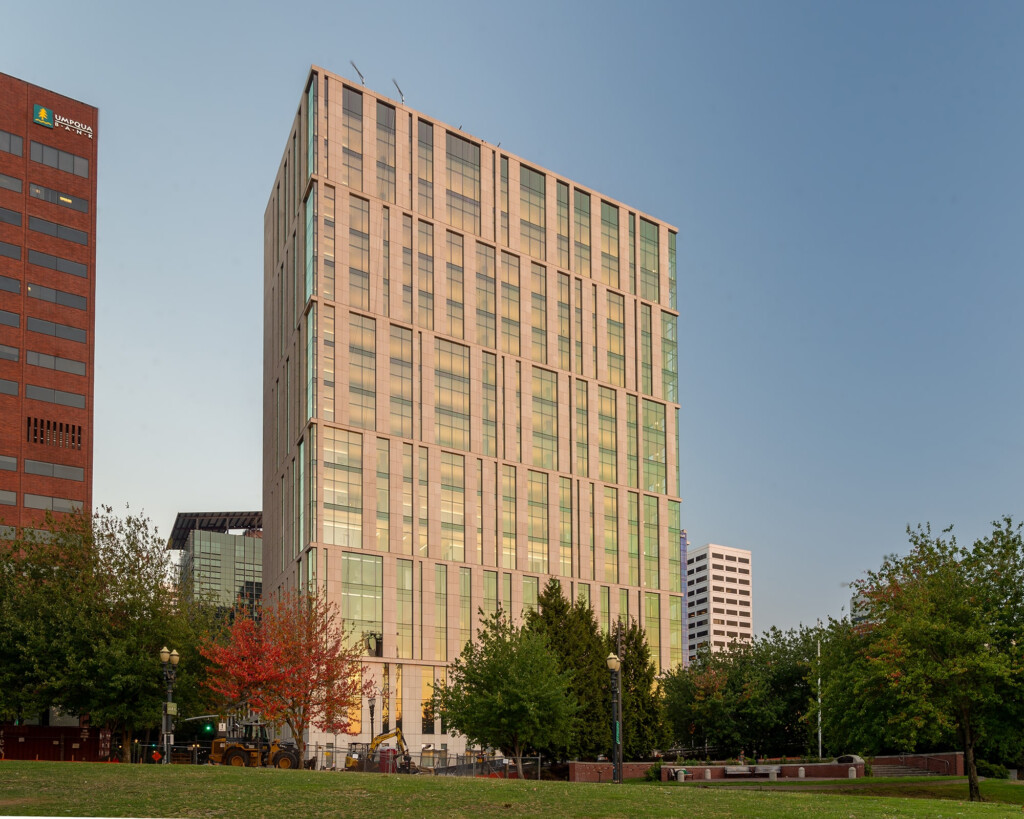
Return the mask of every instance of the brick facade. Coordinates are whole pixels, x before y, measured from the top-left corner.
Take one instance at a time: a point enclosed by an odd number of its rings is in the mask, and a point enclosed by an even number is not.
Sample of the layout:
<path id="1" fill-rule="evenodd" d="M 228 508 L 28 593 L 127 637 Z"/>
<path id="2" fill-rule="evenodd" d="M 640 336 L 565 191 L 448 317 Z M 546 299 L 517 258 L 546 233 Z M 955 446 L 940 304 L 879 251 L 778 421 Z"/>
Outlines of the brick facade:
<path id="1" fill-rule="evenodd" d="M 0 311 L 4 311 L 0 327 L 0 417 L 0 526 L 35 526 L 43 520 L 47 503 L 57 511 L 80 505 L 89 511 L 92 501 L 95 275 L 98 109 L 0 73 L 0 130 L 21 140 L 0 135 L 0 173 L 0 285 Z M 55 125 L 51 128 L 33 122 L 36 105 L 46 108 Z M 57 150 L 39 161 L 32 159 L 32 142 Z M 52 332 L 29 329 L 29 319 L 52 323 Z M 30 260 L 30 250 L 56 261 Z M 52 390 L 53 402 L 38 396 Z M 84 331 L 84 340 L 69 338 Z M 78 168 L 68 168 L 78 157 Z"/>

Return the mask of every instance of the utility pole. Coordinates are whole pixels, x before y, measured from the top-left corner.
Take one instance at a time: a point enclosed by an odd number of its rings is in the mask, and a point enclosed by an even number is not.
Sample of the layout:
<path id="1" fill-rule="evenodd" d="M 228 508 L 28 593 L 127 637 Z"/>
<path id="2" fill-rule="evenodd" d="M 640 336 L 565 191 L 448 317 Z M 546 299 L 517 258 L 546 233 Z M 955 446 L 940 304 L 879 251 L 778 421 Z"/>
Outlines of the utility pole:
<path id="1" fill-rule="evenodd" d="M 818 758 L 822 759 L 822 714 L 820 656 L 821 621 L 819 617 L 818 622 L 817 645 L 817 663 L 818 667 L 817 688 L 817 693 L 818 711 L 817 715 L 818 731 Z"/>

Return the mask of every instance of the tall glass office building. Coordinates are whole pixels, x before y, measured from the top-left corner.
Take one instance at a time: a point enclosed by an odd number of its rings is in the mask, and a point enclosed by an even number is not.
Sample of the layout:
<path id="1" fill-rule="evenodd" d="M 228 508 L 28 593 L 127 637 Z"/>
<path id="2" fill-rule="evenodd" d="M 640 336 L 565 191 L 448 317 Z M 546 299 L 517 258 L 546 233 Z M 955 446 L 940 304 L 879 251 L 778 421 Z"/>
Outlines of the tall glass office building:
<path id="1" fill-rule="evenodd" d="M 566 595 L 587 599 L 603 629 L 619 617 L 639 620 L 661 670 L 683 662 L 685 625 L 680 549 L 676 231 L 673 226 L 315 66 L 299 102 L 265 214 L 264 285 L 264 592 L 314 588 L 335 602 L 367 654 L 366 661 L 378 689 L 375 730 L 400 725 L 415 750 L 420 742 L 461 748 L 427 706 L 433 685 L 477 629 L 481 612 L 530 610 L 550 576 L 558 578 Z M 360 740 L 370 736 L 368 703 L 364 703 Z"/>

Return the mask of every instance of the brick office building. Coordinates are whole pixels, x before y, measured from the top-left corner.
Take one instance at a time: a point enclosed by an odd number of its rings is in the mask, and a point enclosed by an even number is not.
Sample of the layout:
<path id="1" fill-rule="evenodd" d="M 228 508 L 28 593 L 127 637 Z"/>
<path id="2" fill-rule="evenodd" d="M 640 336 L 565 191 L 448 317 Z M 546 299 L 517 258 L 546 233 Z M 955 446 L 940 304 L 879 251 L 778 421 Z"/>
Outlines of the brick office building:
<path id="1" fill-rule="evenodd" d="M 97 108 L 0 73 L 0 526 L 34 526 L 41 522 L 47 511 L 68 512 L 81 508 L 91 509 L 92 499 L 96 202 Z"/>

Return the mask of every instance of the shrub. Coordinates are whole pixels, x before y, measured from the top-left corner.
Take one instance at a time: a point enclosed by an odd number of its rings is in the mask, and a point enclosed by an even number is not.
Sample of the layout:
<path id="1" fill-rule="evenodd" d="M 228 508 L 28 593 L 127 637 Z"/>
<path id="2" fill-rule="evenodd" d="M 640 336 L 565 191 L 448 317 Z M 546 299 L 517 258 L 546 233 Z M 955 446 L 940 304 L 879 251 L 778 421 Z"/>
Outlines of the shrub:
<path id="1" fill-rule="evenodd" d="M 661 772 L 663 765 L 663 760 L 658 760 L 647 769 L 644 774 L 644 781 L 661 782 Z"/>
<path id="2" fill-rule="evenodd" d="M 1006 767 L 998 763 L 992 763 L 982 759 L 976 759 L 976 765 L 978 776 L 983 776 L 989 778 L 1004 779 L 1008 779 L 1008 771 Z"/>

